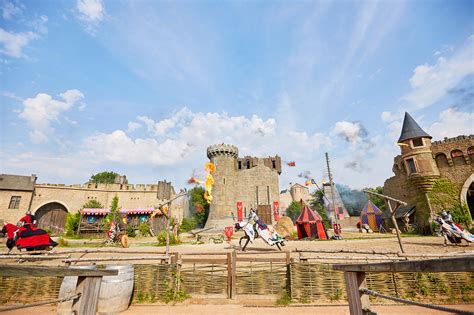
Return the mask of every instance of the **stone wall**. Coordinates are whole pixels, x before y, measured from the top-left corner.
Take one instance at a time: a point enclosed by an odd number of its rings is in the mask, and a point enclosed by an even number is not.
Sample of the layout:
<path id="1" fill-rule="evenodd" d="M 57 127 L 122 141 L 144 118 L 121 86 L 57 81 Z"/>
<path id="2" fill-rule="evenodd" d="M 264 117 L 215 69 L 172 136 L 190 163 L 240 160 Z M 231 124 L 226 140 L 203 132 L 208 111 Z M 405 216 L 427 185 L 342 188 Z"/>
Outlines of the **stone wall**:
<path id="1" fill-rule="evenodd" d="M 18 191 L 4 190 L 0 190 L 0 229 L 2 228 L 4 223 L 11 223 L 15 224 L 25 213 L 28 208 L 32 195 L 32 191 Z M 12 196 L 17 196 L 21 197 L 20 203 L 18 209 L 9 209 L 9 206 Z"/>

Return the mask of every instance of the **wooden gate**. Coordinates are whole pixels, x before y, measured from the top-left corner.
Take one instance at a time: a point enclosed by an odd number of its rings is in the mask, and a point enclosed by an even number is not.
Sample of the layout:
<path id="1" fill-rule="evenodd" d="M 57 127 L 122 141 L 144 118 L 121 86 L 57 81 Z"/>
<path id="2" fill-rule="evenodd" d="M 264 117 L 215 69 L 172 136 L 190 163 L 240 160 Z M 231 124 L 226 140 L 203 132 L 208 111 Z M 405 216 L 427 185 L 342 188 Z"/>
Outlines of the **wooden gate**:
<path id="1" fill-rule="evenodd" d="M 50 229 L 54 235 L 59 235 L 63 233 L 65 226 L 67 214 L 67 209 L 61 204 L 56 202 L 52 202 L 42 206 L 35 213 L 37 220 L 37 227 L 44 229 Z"/>
<path id="2" fill-rule="evenodd" d="M 271 205 L 258 205 L 257 212 L 257 214 L 262 221 L 266 224 L 271 225 L 272 223 L 272 212 Z"/>

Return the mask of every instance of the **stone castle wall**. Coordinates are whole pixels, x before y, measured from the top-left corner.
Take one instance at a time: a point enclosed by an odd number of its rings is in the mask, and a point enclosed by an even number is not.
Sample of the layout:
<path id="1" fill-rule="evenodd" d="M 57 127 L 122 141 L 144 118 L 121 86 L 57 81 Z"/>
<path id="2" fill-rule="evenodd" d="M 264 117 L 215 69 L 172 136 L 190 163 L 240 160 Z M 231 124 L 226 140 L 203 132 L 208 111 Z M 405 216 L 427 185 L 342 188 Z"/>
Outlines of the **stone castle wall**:
<path id="1" fill-rule="evenodd" d="M 273 208 L 273 202 L 279 201 L 279 175 L 281 168 L 281 161 L 278 156 L 274 157 L 264 158 L 250 157 L 238 158 L 238 150 L 235 146 L 225 145 L 217 145 L 208 148 L 208 156 L 211 162 L 215 164 L 216 170 L 214 175 L 213 200 L 210 206 L 209 216 L 205 227 L 216 227 L 219 229 L 233 224 L 232 214 L 237 217 L 237 202 L 242 202 L 244 208 L 248 211 L 252 208 L 256 209 L 258 205 L 271 205 Z"/>
<path id="2" fill-rule="evenodd" d="M 119 199 L 119 207 L 126 208 L 141 208 L 154 207 L 166 201 L 157 197 L 158 184 L 137 184 L 133 185 L 127 184 L 122 185 L 118 184 L 101 184 L 87 183 L 82 185 L 81 184 L 68 186 L 59 184 L 36 184 L 31 209 L 33 214 L 43 206 L 51 203 L 56 202 L 64 206 L 68 212 L 75 212 L 81 209 L 84 204 L 91 200 L 96 200 L 105 207 L 109 207 L 114 196 L 117 195 Z M 16 223 L 25 213 L 28 207 L 32 192 L 27 192 L 4 190 L 0 190 L 0 220 L 7 222 Z M 182 220 L 187 203 L 181 198 L 172 203 L 172 216 Z M 19 209 L 8 209 L 10 200 L 12 196 L 22 196 Z M 172 196 L 176 194 L 173 190 Z"/>
<path id="3" fill-rule="evenodd" d="M 462 187 L 471 185 L 467 182 L 474 172 L 474 157 L 473 153 L 474 143 L 474 135 L 468 136 L 461 136 L 453 138 L 446 138 L 441 141 L 435 141 L 431 143 L 431 157 L 434 164 L 439 172 L 439 177 L 444 178 L 455 184 L 461 194 Z M 415 205 L 417 209 L 416 216 L 417 223 L 427 226 L 430 212 L 423 192 L 410 181 L 402 156 L 399 155 L 394 158 L 394 163 L 393 170 L 395 175 L 384 182 L 384 194 L 401 200 L 406 202 L 410 205 Z M 453 150 L 462 152 L 462 156 L 452 157 Z M 442 210 L 432 206 L 434 213 Z M 466 197 L 460 196 L 461 200 Z M 402 154 L 404 148 L 402 146 Z"/>

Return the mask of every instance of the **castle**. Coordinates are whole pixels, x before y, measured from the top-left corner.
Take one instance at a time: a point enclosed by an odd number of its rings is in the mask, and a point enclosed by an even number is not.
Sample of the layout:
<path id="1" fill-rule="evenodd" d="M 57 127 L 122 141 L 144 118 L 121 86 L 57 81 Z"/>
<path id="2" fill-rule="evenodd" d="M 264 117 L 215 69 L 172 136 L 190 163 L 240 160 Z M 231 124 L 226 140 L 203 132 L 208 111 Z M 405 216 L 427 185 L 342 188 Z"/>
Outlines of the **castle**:
<path id="1" fill-rule="evenodd" d="M 207 147 L 207 156 L 211 162 L 216 166 L 216 172 L 214 173 L 213 200 L 210 205 L 209 216 L 205 227 L 210 227 L 221 230 L 226 226 L 233 225 L 234 219 L 247 215 L 251 208 L 257 211 L 257 213 L 264 222 L 270 224 L 274 221 L 274 214 L 279 212 L 279 176 L 281 173 L 281 158 L 278 156 L 262 158 L 247 156 L 240 158 L 237 146 L 226 144 L 218 144 Z"/>
<path id="2" fill-rule="evenodd" d="M 403 125 L 398 143 L 402 153 L 394 158 L 393 171 L 395 175 L 384 182 L 384 194 L 407 202 L 409 207 L 416 206 L 415 223 L 426 230 L 430 225 L 435 214 L 442 210 L 439 205 L 430 203 L 429 193 L 433 188 L 433 184 L 439 179 L 443 179 L 452 183 L 456 190 L 456 194 L 461 202 L 468 206 L 472 219 L 474 212 L 474 135 L 464 136 L 463 135 L 453 138 L 446 138 L 441 141 L 431 141 L 432 137 L 423 130 L 409 114 L 405 113 Z"/>
<path id="3" fill-rule="evenodd" d="M 124 176 L 119 176 L 114 184 L 87 183 L 67 186 L 62 184 L 36 184 L 37 175 L 27 176 L 0 174 L 0 223 L 16 223 L 25 213 L 29 209 L 38 218 L 38 227 L 49 228 L 58 235 L 64 230 L 67 213 L 74 213 L 82 208 L 84 204 L 91 200 L 96 200 L 105 207 L 110 206 L 112 199 L 116 194 L 119 199 L 119 207 L 126 208 L 144 208 L 156 206 L 166 201 L 164 195 L 168 194 L 172 197 L 176 195 L 174 188 L 165 181 L 161 181 L 156 184 L 125 184 Z M 172 203 L 172 216 L 181 221 L 187 208 L 187 196 L 176 199 Z"/>

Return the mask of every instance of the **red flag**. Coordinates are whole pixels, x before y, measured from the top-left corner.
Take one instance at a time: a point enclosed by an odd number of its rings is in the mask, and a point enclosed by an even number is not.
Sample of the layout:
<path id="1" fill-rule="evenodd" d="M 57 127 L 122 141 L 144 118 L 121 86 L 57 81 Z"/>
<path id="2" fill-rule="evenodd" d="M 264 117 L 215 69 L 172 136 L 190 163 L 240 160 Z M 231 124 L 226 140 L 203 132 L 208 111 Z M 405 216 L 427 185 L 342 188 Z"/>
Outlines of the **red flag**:
<path id="1" fill-rule="evenodd" d="M 293 161 L 291 161 L 286 164 L 290 167 L 295 167 L 296 165 L 297 164 Z"/>

